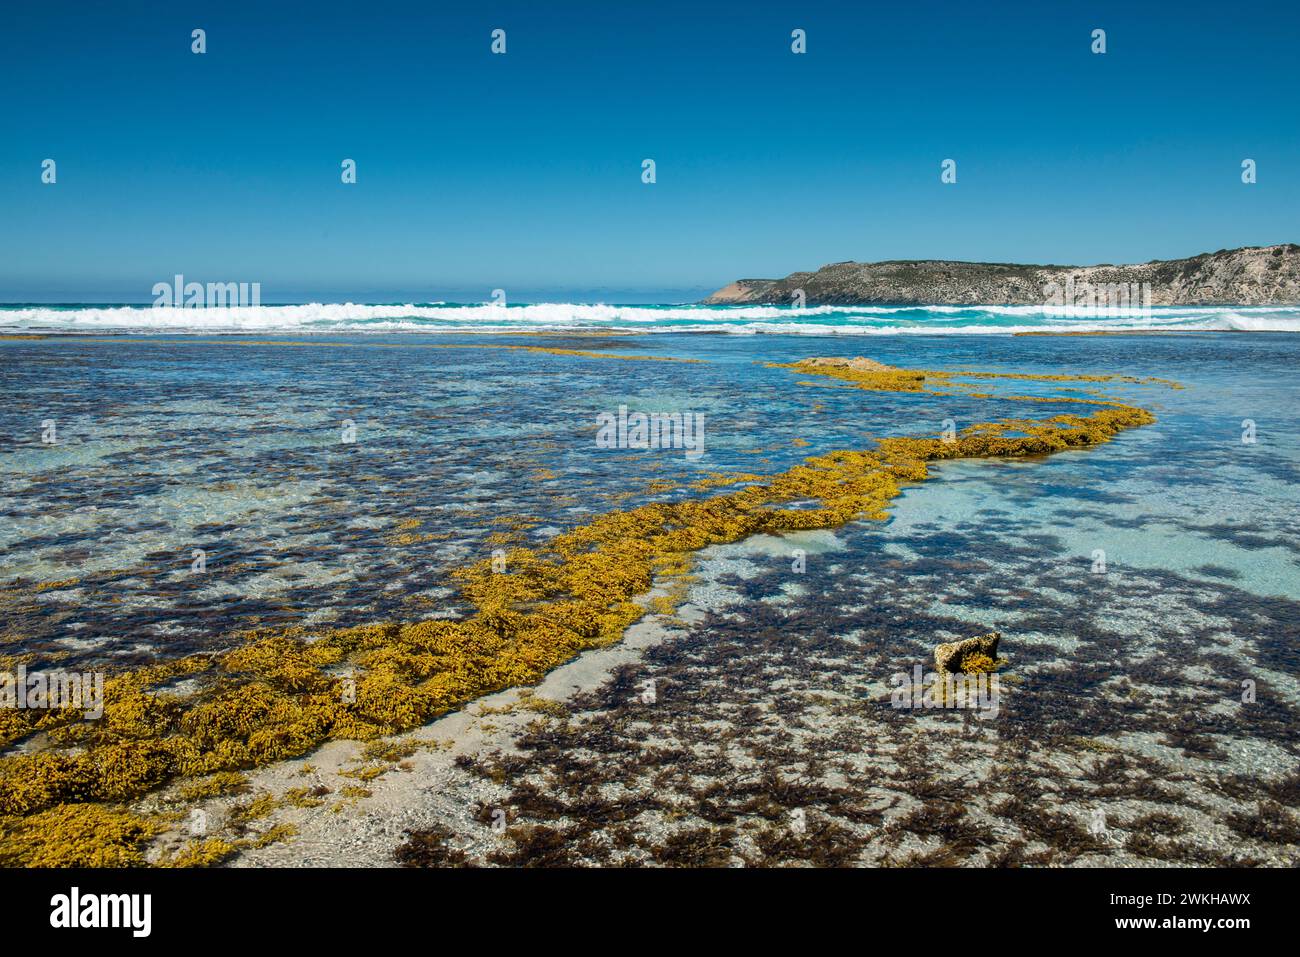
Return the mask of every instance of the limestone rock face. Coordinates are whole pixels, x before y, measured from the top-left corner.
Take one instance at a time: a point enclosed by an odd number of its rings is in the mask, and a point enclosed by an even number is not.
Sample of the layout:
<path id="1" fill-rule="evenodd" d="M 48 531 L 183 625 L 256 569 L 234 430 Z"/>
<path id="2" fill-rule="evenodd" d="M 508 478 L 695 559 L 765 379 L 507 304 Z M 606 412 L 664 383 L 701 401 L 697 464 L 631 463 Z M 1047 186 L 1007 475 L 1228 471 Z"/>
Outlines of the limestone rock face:
<path id="1" fill-rule="evenodd" d="M 1001 636 L 999 632 L 994 631 L 983 635 L 969 638 L 959 641 L 940 644 L 935 648 L 934 657 L 937 672 L 961 672 L 963 662 L 968 655 L 984 655 L 996 661 L 998 644 Z"/>
<path id="2" fill-rule="evenodd" d="M 801 290 L 807 305 L 1044 305 L 1057 294 L 1065 305 L 1079 305 L 1082 290 L 1101 291 L 1122 302 L 1130 287 L 1147 287 L 1150 305 L 1300 305 L 1300 244 L 1282 244 L 1262 247 L 1247 247 L 1202 254 L 1184 259 L 1127 265 L 1066 266 L 924 260 L 866 263 L 844 262 L 827 265 L 813 272 L 795 272 L 783 279 L 739 279 L 704 299 L 704 304 L 772 303 L 789 305 Z"/>

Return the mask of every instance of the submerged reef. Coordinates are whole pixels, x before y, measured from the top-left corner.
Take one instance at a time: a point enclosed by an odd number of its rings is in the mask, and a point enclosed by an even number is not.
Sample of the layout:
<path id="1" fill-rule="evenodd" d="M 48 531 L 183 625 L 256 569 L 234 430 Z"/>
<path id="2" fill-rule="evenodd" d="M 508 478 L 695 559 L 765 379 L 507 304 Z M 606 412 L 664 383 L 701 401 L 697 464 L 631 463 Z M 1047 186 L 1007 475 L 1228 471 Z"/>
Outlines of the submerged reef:
<path id="1" fill-rule="evenodd" d="M 1179 384 L 1167 379 L 1103 374 L 1045 374 L 960 371 L 918 370 L 893 367 L 865 358 L 815 357 L 792 363 L 766 363 L 769 367 L 791 369 L 809 374 L 825 376 L 848 382 L 867 390 L 941 393 L 929 388 L 930 384 L 970 390 L 971 386 L 961 379 L 988 380 L 995 379 L 1021 381 L 1051 382 L 1157 384 L 1180 389 Z M 1020 396 L 1002 396 L 1008 398 L 1029 401 L 1091 401 L 1084 400 Z"/>
<path id="2" fill-rule="evenodd" d="M 882 391 L 922 391 L 925 387 L 926 372 L 896 368 L 862 357 L 850 359 L 834 357 L 815 357 L 792 363 L 768 363 L 771 368 L 786 368 L 814 375 L 821 375 L 850 382 L 867 389 Z M 932 378 L 942 379 L 942 375 L 931 374 Z"/>
<path id="3" fill-rule="evenodd" d="M 6 865 L 142 863 L 141 846 L 159 829 L 156 821 L 125 809 L 124 805 L 175 780 L 224 775 L 307 754 L 331 739 L 369 740 L 417 727 L 484 694 L 539 681 L 548 671 L 586 649 L 617 642 L 627 627 L 649 612 L 672 610 L 636 601 L 658 583 L 670 585 L 689 571 L 692 553 L 760 533 L 833 528 L 855 520 L 882 519 L 904 485 L 928 478 L 928 463 L 966 458 L 1035 456 L 1098 445 L 1124 430 L 1155 421 L 1145 409 L 1114 402 L 1075 399 L 1096 407 L 1088 414 L 983 422 L 944 438 L 882 437 L 873 449 L 831 451 L 773 476 L 744 475 L 745 486 L 713 497 L 651 504 L 603 515 L 537 545 L 505 548 L 504 563 L 487 557 L 455 573 L 461 601 L 473 610 L 462 618 L 383 623 L 329 630 L 300 627 L 252 630 L 233 651 L 201 654 L 114 674 L 105 682 L 103 719 L 85 722 L 78 710 L 0 710 L 0 744 L 11 752 L 0 761 L 0 837 Z M 870 390 L 915 391 L 974 375 L 1096 382 L 1112 377 L 1037 377 L 898 369 L 866 361 L 805 361 L 780 367 L 845 380 Z M 185 857 L 184 864 L 219 859 L 227 849 L 214 847 Z"/>

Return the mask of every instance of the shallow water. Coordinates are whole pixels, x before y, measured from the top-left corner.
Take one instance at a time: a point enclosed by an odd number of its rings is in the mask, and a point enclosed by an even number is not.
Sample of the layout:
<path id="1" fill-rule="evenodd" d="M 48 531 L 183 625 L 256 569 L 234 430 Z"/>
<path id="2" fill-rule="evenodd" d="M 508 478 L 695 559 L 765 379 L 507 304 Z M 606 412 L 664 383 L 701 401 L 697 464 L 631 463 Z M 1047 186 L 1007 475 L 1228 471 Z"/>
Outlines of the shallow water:
<path id="1" fill-rule="evenodd" d="M 970 398 L 861 392 L 760 364 L 822 354 L 855 355 L 864 344 L 790 337 L 659 336 L 632 340 L 409 337 L 313 340 L 301 345 L 149 339 L 2 341 L 5 393 L 0 582 L 10 590 L 67 582 L 23 599 L 7 633 L 27 651 L 72 636 L 113 652 L 143 644 L 174 652 L 217 643 L 249 624 L 422 616 L 442 604 L 445 570 L 491 552 L 493 532 L 537 539 L 620 505 L 697 493 L 678 487 L 713 471 L 778 472 L 819 451 L 868 447 L 872 435 L 928 434 L 998 417 L 1055 414 L 1060 408 Z M 1046 373 L 1104 372 L 1172 377 L 1187 388 L 1127 387 L 1122 397 L 1155 411 L 1160 421 L 1098 450 L 1068 453 L 1039 462 L 963 462 L 938 467 L 939 480 L 906 494 L 886 535 L 900 555 L 917 529 L 955 535 L 974 528 L 1047 561 L 1088 569 L 1093 549 L 1103 549 L 1114 577 L 1172 571 L 1212 589 L 1230 586 L 1260 597 L 1300 597 L 1294 521 L 1300 440 L 1286 425 L 1297 347 L 1288 336 L 1208 336 L 1138 339 L 1021 338 L 871 342 L 871 355 L 904 366 Z M 596 415 L 630 411 L 686 411 L 705 416 L 705 452 L 596 448 Z M 495 348 L 537 345 L 699 359 L 697 363 L 622 361 Z M 1074 394 L 1053 383 L 1016 383 L 1013 394 Z M 1256 422 L 1256 443 L 1242 443 L 1243 419 Z M 203 550 L 204 571 L 192 571 L 195 550 Z M 52 419 L 56 443 L 40 441 Z"/>
<path id="2" fill-rule="evenodd" d="M 1005 395 L 1080 396 L 1097 389 L 1153 411 L 1159 420 L 1100 447 L 1036 460 L 956 462 L 932 466 L 933 477 L 895 500 L 891 519 L 785 540 L 767 536 L 705 553 L 690 598 L 703 618 L 660 656 L 682 687 L 709 685 L 730 667 L 762 687 L 764 707 L 831 737 L 814 745 L 824 754 L 844 752 L 901 720 L 888 706 L 823 714 L 820 693 L 867 703 L 887 695 L 890 676 L 926 662 L 935 643 L 998 628 L 1014 685 L 984 737 L 1037 751 L 1063 775 L 1079 738 L 1118 748 L 1150 779 L 1158 767 L 1182 768 L 1186 780 L 1156 802 L 1201 809 L 1232 780 L 1243 804 L 1268 799 L 1296 769 L 1300 659 L 1299 437 L 1290 426 L 1300 342 L 1286 334 L 1090 337 L 921 337 L 863 340 L 658 334 L 652 337 L 363 336 L 281 340 L 134 337 L 1 340 L 0 491 L 4 651 L 37 662 L 128 664 L 232 645 L 241 630 L 263 624 L 350 624 L 461 613 L 447 573 L 513 542 L 538 541 L 604 512 L 649 501 L 710 494 L 686 486 L 714 471 L 774 474 L 822 451 L 870 447 L 872 435 L 928 435 L 998 418 L 1055 416 L 1070 406 L 970 396 L 866 392 L 762 363 L 865 353 L 888 364 L 929 369 L 1167 377 L 1182 384 L 977 383 Z M 705 452 L 598 448 L 597 414 L 630 411 L 703 413 Z M 528 352 L 511 345 L 701 360 L 666 362 Z M 1242 681 L 1254 682 L 1256 701 L 1242 703 Z M 914 715 L 919 723 L 955 717 L 941 712 Z M 1255 442 L 1243 442 L 1243 420 L 1253 420 Z M 806 553 L 803 572 L 791 567 L 795 548 Z M 1220 828 L 1214 848 L 1241 834 Z"/>

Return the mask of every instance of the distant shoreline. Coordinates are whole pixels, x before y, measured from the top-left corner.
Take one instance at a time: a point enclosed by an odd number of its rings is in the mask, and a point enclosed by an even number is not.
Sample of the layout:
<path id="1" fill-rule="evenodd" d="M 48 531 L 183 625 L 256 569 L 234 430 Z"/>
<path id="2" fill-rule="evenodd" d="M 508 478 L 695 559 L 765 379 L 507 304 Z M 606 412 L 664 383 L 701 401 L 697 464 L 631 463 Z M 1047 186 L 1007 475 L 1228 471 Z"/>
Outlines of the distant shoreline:
<path id="1" fill-rule="evenodd" d="M 1182 259 L 1123 265 L 1068 266 L 929 260 L 832 263 L 812 272 L 795 272 L 782 279 L 737 279 L 701 301 L 704 305 L 796 303 L 807 306 L 904 304 L 962 306 L 1071 305 L 1103 298 L 1112 306 L 1120 299 L 1126 307 L 1136 298 L 1141 306 L 1300 306 L 1300 244 L 1281 244 L 1216 251 Z"/>

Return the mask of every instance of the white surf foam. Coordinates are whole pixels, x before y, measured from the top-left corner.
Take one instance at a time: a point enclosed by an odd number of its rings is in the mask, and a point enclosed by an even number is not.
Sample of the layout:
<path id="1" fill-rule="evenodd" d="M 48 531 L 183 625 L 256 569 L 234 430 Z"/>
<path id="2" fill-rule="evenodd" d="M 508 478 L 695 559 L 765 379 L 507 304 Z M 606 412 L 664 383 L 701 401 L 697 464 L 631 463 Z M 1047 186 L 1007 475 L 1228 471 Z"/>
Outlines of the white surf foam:
<path id="1" fill-rule="evenodd" d="M 41 307 L 0 308 L 0 329 L 19 332 L 174 334 L 480 332 L 622 330 L 645 332 L 723 332 L 737 334 L 864 335 L 936 335 L 1005 334 L 1040 331 L 1141 331 L 1146 330 L 1300 332 L 1300 307 L 1158 307 L 1148 310 L 1119 310 L 1098 316 L 1078 315 L 1056 306 L 820 306 L 801 309 L 773 306 L 640 306 L 558 303 L 503 305 L 313 303 L 300 305 L 231 307 L 207 309 L 136 306 L 68 308 Z"/>

